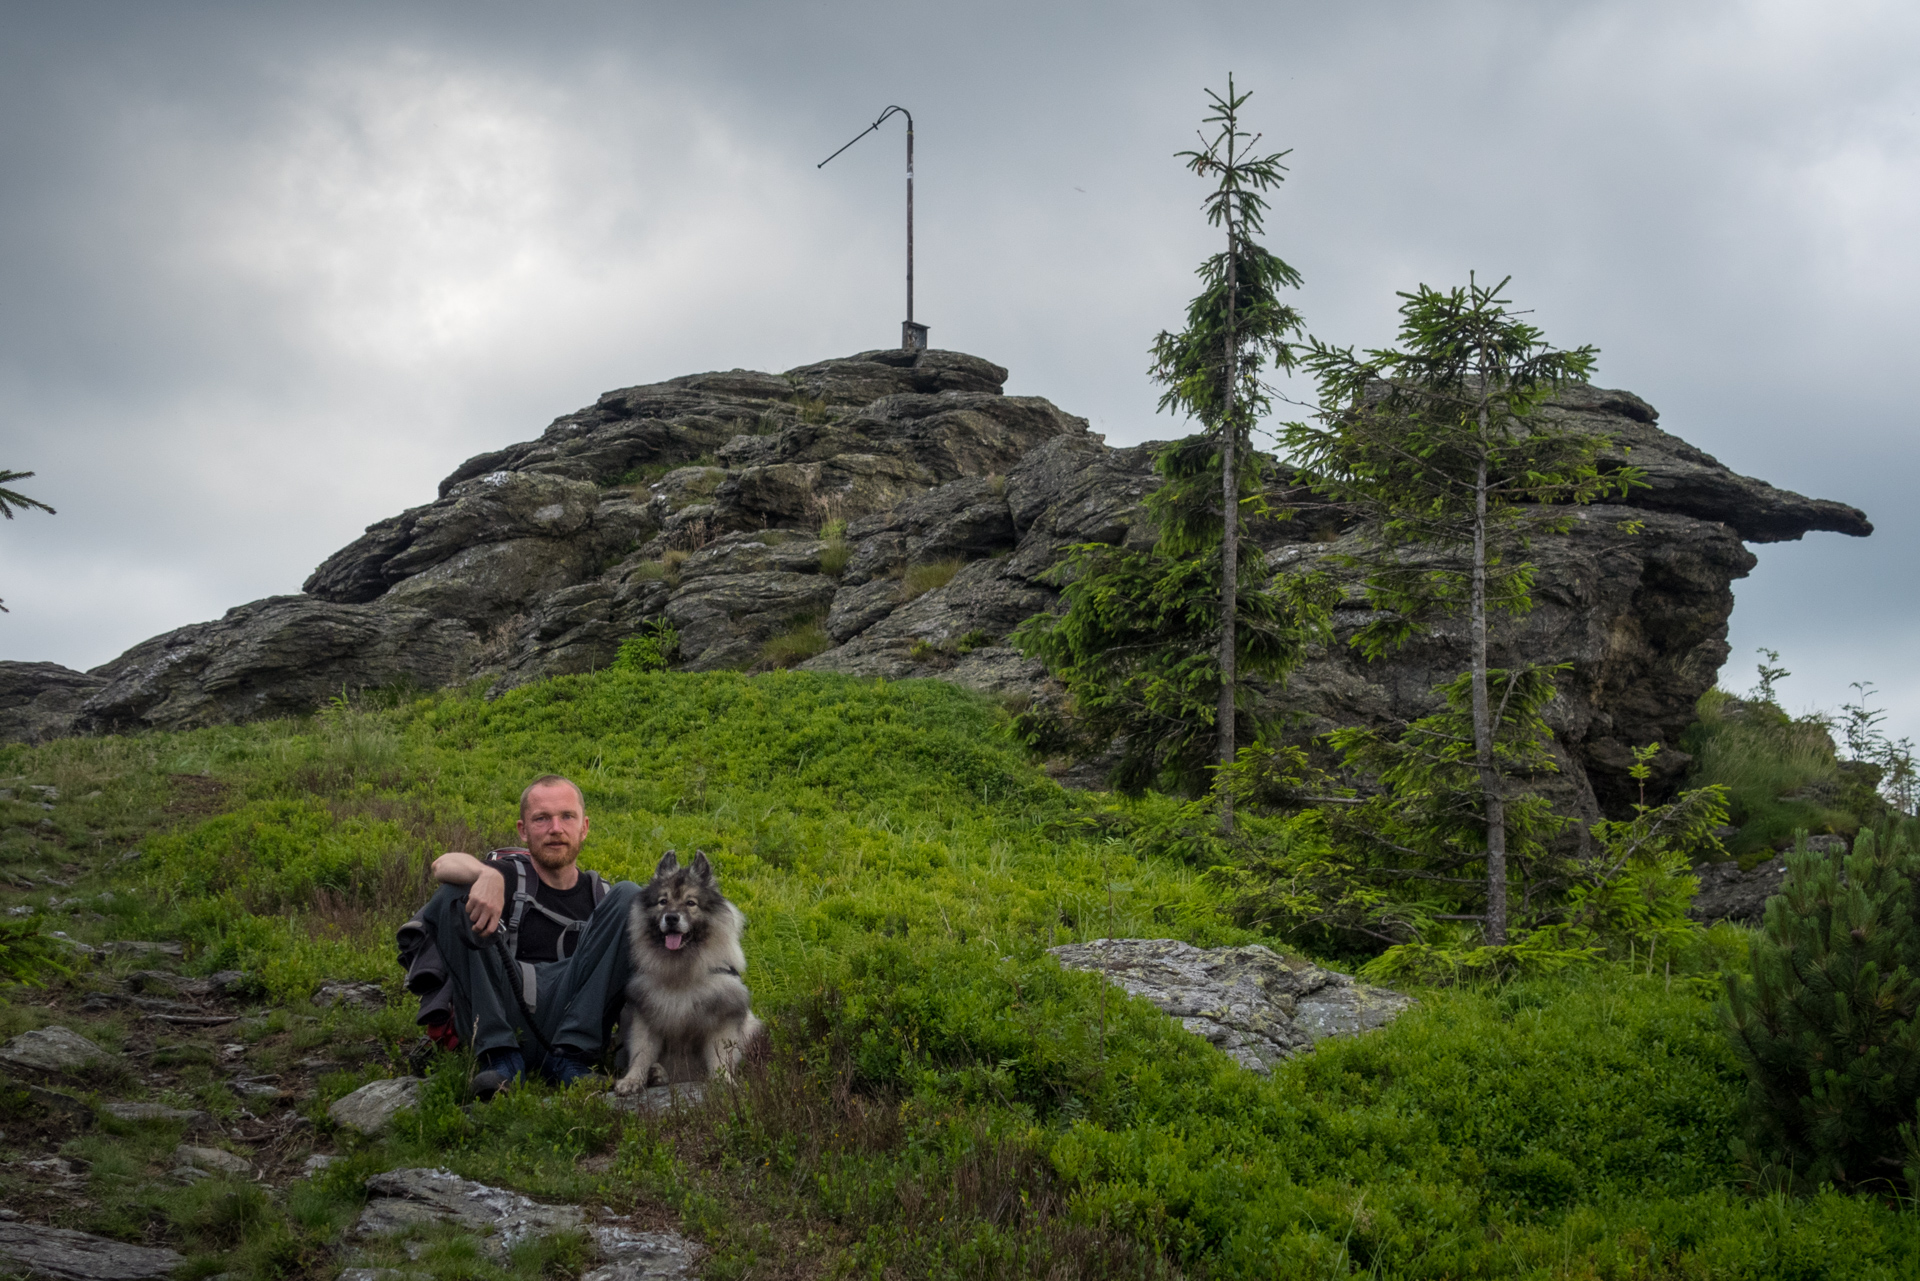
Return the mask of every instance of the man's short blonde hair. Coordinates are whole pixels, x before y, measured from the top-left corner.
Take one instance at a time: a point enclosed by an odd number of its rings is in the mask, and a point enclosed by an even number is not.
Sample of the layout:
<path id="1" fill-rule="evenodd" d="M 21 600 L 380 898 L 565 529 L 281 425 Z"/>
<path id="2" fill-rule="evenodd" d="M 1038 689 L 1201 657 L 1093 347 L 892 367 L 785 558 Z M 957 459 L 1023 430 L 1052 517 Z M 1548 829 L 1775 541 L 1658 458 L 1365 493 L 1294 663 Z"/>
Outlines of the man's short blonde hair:
<path id="1" fill-rule="evenodd" d="M 555 774 L 546 774 L 535 779 L 523 790 L 519 803 L 519 816 L 523 822 L 527 815 L 530 794 L 537 788 L 555 785 L 564 785 L 572 789 L 579 800 L 581 812 L 584 816 L 586 809 L 583 792 L 579 785 L 567 777 Z"/>

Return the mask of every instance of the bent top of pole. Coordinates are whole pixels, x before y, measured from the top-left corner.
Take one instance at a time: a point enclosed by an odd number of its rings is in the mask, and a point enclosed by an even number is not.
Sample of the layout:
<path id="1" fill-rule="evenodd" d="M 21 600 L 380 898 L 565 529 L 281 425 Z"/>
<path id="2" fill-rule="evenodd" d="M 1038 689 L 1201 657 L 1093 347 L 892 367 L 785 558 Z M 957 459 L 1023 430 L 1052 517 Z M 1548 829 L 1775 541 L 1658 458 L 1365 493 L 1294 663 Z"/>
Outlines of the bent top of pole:
<path id="1" fill-rule="evenodd" d="M 821 168 L 870 133 L 875 131 L 894 114 L 898 113 L 906 117 L 909 133 L 914 129 L 911 113 L 904 108 L 897 105 L 889 105 L 870 126 L 818 164 L 816 168 Z"/>

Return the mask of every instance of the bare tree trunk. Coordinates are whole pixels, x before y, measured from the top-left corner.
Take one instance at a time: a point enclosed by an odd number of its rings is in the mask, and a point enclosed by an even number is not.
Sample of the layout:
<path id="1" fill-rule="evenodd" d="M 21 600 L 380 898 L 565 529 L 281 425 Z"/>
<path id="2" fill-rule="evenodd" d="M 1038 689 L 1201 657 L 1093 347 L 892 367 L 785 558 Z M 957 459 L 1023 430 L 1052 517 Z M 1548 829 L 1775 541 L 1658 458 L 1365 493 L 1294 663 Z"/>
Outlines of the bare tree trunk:
<path id="1" fill-rule="evenodd" d="M 1489 945 L 1501 946 L 1507 942 L 1507 881 L 1504 800 L 1493 753 L 1495 728 L 1492 724 L 1488 683 L 1488 642 L 1486 565 L 1487 496 L 1488 482 L 1487 464 L 1483 456 L 1476 470 L 1471 603 L 1471 698 L 1477 769 L 1482 789 L 1487 831 L 1487 877 L 1486 938 Z M 1487 412 L 1483 405 L 1479 415 L 1483 440 L 1487 430 Z"/>
<path id="2" fill-rule="evenodd" d="M 1224 409 L 1221 424 L 1221 443 L 1223 514 L 1221 646 L 1219 659 L 1222 679 L 1217 715 L 1218 761 L 1222 771 L 1231 766 L 1236 758 L 1235 721 L 1237 666 L 1237 573 L 1238 545 L 1235 393 L 1237 378 L 1237 338 L 1235 320 L 1237 285 L 1236 233 L 1229 204 L 1226 276 L 1227 306 Z M 1223 773 L 1219 787 L 1221 832 L 1230 834 L 1234 831 L 1233 799 Z M 1233 142 L 1229 137 L 1229 166 L 1233 161 Z"/>

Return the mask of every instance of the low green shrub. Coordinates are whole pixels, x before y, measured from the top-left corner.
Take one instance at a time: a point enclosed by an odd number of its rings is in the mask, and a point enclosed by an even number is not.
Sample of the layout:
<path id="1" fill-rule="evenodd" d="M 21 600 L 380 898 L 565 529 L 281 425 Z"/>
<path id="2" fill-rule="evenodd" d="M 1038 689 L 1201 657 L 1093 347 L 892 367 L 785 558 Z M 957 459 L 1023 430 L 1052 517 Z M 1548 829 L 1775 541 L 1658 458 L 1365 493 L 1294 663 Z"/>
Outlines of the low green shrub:
<path id="1" fill-rule="evenodd" d="M 657 672 L 666 670 L 677 657 L 680 637 L 676 630 L 662 618 L 623 641 L 617 653 L 614 665 L 617 670 L 643 672 Z"/>

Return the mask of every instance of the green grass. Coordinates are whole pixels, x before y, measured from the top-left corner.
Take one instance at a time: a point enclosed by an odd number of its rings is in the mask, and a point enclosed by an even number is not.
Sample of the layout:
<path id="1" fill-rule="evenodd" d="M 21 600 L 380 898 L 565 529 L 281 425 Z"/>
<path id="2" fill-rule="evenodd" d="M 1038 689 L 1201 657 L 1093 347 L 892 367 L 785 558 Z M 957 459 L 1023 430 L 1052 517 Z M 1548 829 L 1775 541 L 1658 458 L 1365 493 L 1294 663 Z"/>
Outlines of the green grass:
<path id="1" fill-rule="evenodd" d="M 426 1163 L 526 1191 L 677 1220 L 714 1248 L 706 1277 L 785 1276 L 1894 1278 L 1920 1270 L 1920 1220 L 1898 1208 L 1828 1193 L 1797 1201 L 1749 1194 L 1729 1153 L 1745 1085 L 1713 1021 L 1709 979 L 1597 970 L 1502 988 L 1423 991 L 1413 1012 L 1368 1038 L 1329 1044 L 1263 1078 L 1245 1072 L 1152 1008 L 1056 966 L 1046 947 L 1113 934 L 1176 937 L 1207 946 L 1258 940 L 1222 917 L 1205 878 L 1178 862 L 1138 856 L 1027 760 L 993 703 L 939 682 L 885 682 L 794 672 L 763 675 L 608 672 L 527 686 L 492 701 L 450 694 L 305 721 L 0 750 L 0 774 L 88 780 L 60 837 L 140 888 L 63 927 L 78 935 L 187 938 L 190 969 L 247 968 L 288 1012 L 251 1035 L 287 1059 L 344 1036 L 339 1019 L 361 1018 L 392 1059 L 404 1046 L 407 1012 L 317 1017 L 304 1000 L 321 977 L 370 977 L 398 986 L 390 930 L 420 899 L 428 856 L 505 841 L 513 799 L 529 777 L 554 770 L 582 782 L 595 823 L 584 861 L 612 877 L 644 877 L 666 846 L 707 849 L 747 917 L 748 979 L 774 1048 L 700 1111 L 628 1118 L 580 1095 L 533 1089 L 480 1108 L 460 1106 L 461 1060 L 443 1058 L 421 1109 L 378 1144 L 334 1137 L 351 1159 L 273 1196 L 234 1187 L 139 1192 L 144 1148 L 103 1172 L 128 1188 L 99 1226 L 197 1251 L 192 1275 L 330 1276 L 348 1256 L 340 1232 L 370 1171 Z M 560 1241 L 499 1268 L 435 1239 L 416 1266 L 443 1280 L 571 1275 L 578 1244 Z M 5 868 L 59 857 L 24 809 L 0 835 Z M 324 1104 L 382 1068 L 378 1060 L 328 1076 L 305 1110 L 325 1133 Z M 143 859 L 111 866 L 118 841 L 145 833 Z M 397 1246 L 375 1248 L 367 1261 L 414 1268 Z M 18 1003 L 2 1010 L 10 1027 L 47 1013 Z M 1737 932 L 1721 926 L 1715 947 L 1737 953 Z"/>
<path id="2" fill-rule="evenodd" d="M 1843 804 L 1846 792 L 1833 740 L 1825 725 L 1812 720 L 1795 720 L 1770 703 L 1738 700 L 1716 688 L 1703 695 L 1697 705 L 1698 720 L 1683 739 L 1682 747 L 1695 757 L 1687 786 L 1722 785 L 1728 790 L 1730 822 L 1740 830 L 1727 844 L 1730 853 L 1748 864 L 1789 845 L 1796 831 L 1852 833 L 1862 820 Z"/>

